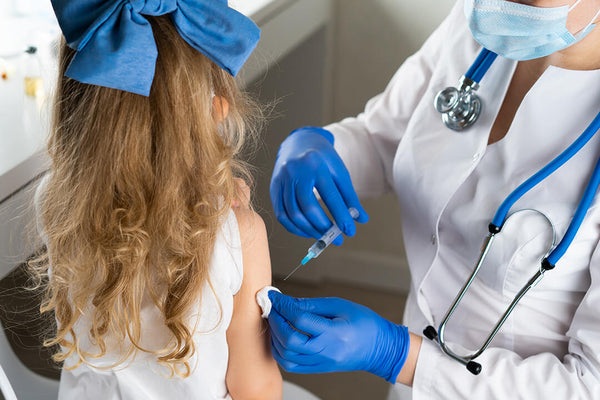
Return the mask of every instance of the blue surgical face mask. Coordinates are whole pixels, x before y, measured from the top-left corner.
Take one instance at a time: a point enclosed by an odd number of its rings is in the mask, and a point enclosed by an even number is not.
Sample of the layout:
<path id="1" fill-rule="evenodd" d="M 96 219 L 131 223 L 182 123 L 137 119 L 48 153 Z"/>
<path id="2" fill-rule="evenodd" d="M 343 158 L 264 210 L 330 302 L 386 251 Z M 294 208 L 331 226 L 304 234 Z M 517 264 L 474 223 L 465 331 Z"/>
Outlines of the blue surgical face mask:
<path id="1" fill-rule="evenodd" d="M 575 35 L 568 31 L 566 26 L 568 13 L 582 1 L 578 0 L 572 7 L 564 6 L 560 7 L 544 8 L 515 3 L 505 0 L 465 0 L 464 11 L 472 33 L 476 41 L 487 49 L 507 58 L 521 61 L 544 57 L 569 46 L 584 38 L 595 26 L 593 22 L 600 14 L 600 10 L 585 28 Z"/>

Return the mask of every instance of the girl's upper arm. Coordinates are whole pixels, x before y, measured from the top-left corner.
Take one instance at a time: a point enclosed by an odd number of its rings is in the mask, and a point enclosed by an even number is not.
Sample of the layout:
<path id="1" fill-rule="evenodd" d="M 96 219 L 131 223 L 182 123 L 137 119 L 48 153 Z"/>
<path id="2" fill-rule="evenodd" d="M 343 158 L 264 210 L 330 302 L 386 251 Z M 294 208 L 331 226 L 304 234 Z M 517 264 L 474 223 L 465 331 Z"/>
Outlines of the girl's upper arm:
<path id="1" fill-rule="evenodd" d="M 262 217 L 246 207 L 235 208 L 241 240 L 243 257 L 243 282 L 239 291 L 234 297 L 234 306 L 232 319 L 227 332 L 227 339 L 229 347 L 229 362 L 226 379 L 229 392 L 234 400 L 251 399 L 282 399 L 282 378 L 276 363 L 271 355 L 269 330 L 266 321 L 261 318 L 261 311 L 255 299 L 256 293 L 271 282 L 271 269 L 266 230 Z"/>

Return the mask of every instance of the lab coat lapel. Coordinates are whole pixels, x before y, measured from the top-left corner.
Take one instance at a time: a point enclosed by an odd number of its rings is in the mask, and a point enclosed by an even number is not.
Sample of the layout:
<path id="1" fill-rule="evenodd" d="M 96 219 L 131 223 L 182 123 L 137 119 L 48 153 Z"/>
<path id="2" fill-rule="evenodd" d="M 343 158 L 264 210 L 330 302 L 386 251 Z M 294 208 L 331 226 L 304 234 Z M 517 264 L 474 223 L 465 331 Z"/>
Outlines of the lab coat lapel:
<path id="1" fill-rule="evenodd" d="M 429 270 L 437 252 L 437 235 L 439 219 L 449 200 L 475 167 L 485 151 L 490 130 L 502 102 L 516 64 L 514 61 L 498 58 L 482 82 L 478 93 L 483 103 L 482 113 L 475 125 L 462 132 L 452 131 L 443 124 L 440 114 L 433 108 L 433 100 L 438 91 L 449 85 L 456 85 L 460 76 L 466 71 L 451 73 L 440 67 L 425 96 L 416 109 L 406 134 L 399 146 L 395 161 L 394 178 L 402 207 L 403 227 L 413 232 L 406 240 L 407 253 L 411 266 L 413 281 L 419 287 Z M 469 58 L 473 61 L 477 53 L 477 48 Z"/>

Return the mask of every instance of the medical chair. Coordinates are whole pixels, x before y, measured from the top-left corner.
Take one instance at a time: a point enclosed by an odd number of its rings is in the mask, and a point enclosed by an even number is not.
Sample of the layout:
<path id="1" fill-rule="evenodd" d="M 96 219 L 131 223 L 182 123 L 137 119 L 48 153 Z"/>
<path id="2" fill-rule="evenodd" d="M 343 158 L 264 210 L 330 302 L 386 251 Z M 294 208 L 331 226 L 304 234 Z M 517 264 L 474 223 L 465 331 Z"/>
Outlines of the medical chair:
<path id="1" fill-rule="evenodd" d="M 11 346 L 0 322 L 0 365 L 3 371 L 0 371 L 0 388 L 5 399 L 8 400 L 56 400 L 58 393 L 58 381 L 50 378 L 39 375 L 26 367 L 19 359 L 14 352 Z"/>

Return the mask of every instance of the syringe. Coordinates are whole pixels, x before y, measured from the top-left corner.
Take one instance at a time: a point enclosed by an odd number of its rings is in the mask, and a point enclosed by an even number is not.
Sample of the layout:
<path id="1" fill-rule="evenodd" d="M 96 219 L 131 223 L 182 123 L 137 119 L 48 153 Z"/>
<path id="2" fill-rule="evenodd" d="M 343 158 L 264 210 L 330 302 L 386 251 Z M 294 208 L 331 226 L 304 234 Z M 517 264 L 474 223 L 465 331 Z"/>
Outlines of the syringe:
<path id="1" fill-rule="evenodd" d="M 322 252 L 326 248 L 341 234 L 341 231 L 335 222 L 332 227 L 318 240 L 309 248 L 306 256 L 302 260 L 298 266 L 287 275 L 284 279 L 285 282 L 288 278 L 292 275 L 301 267 L 313 258 L 317 258 Z M 349 212 L 353 219 L 357 219 L 359 215 L 358 209 L 353 208 L 349 208 Z"/>

